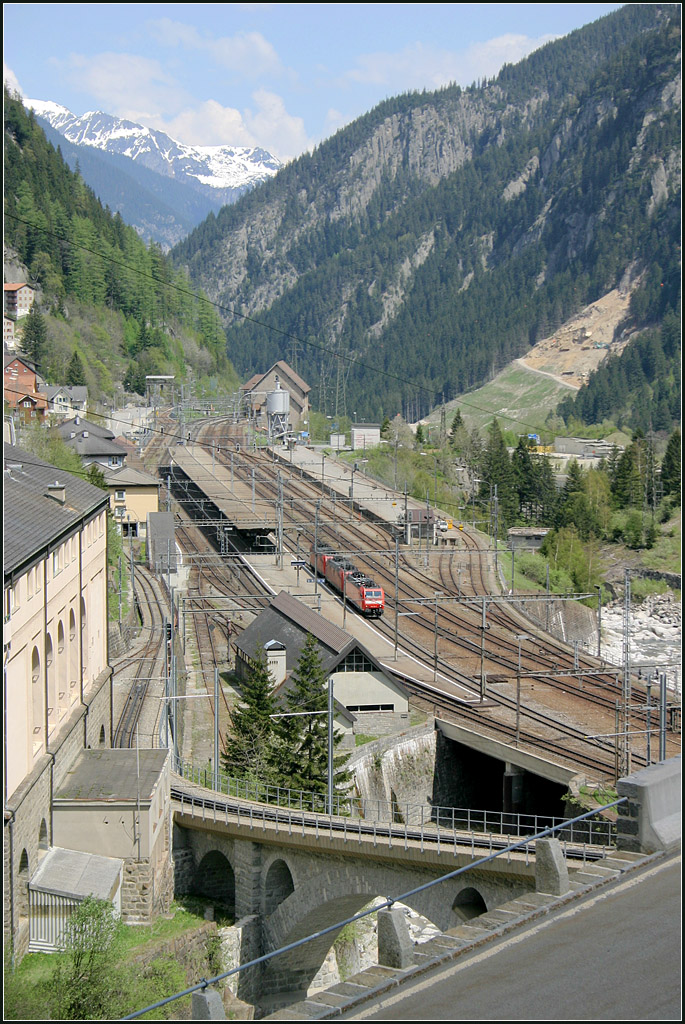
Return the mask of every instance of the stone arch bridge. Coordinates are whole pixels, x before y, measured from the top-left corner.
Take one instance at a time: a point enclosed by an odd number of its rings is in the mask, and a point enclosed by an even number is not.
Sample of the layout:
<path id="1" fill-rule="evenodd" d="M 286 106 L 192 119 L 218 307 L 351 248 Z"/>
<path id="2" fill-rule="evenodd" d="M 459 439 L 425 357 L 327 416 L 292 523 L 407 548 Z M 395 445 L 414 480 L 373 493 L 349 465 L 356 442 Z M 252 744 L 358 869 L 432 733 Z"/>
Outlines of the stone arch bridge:
<path id="1" fill-rule="evenodd" d="M 279 821 L 273 807 L 271 820 L 255 816 L 248 802 L 230 800 L 230 807 L 222 795 L 198 790 L 179 779 L 172 785 L 176 892 L 202 894 L 232 909 L 242 926 L 242 963 L 315 933 L 357 913 L 375 897 L 393 898 L 482 858 L 489 851 L 443 830 L 441 845 L 395 835 L 391 839 L 372 828 L 360 835 L 355 821 L 343 834 L 333 831 L 330 818 L 285 811 Z M 403 901 L 443 931 L 535 889 L 535 858 L 533 850 L 506 854 L 491 862 Z M 260 995 L 291 992 L 294 997 L 309 988 L 338 933 L 333 932 L 240 975 L 238 995 L 251 1002 Z"/>

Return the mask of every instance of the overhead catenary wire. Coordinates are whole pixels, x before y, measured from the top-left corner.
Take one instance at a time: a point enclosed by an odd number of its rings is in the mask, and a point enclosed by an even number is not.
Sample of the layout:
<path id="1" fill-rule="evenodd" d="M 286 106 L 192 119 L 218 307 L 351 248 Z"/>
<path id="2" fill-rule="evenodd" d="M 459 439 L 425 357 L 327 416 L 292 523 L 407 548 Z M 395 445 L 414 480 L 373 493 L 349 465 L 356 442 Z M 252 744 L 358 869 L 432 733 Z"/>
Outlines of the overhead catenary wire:
<path id="1" fill-rule="evenodd" d="M 431 396 L 437 404 L 438 400 L 443 400 L 443 392 L 414 380 L 367 363 L 360 359 L 327 345 L 300 337 L 290 332 L 208 298 L 172 282 L 167 282 L 153 274 L 132 267 L 128 264 L 75 241 L 42 225 L 37 225 L 7 210 L 5 216 L 83 251 L 141 277 L 193 299 L 197 302 L 204 302 L 226 314 L 261 327 L 292 342 L 303 345 L 347 363 L 408 386 Z M 492 411 L 467 400 L 459 398 L 458 404 L 489 415 Z M 537 431 L 540 424 L 533 424 L 507 413 L 507 419 Z"/>

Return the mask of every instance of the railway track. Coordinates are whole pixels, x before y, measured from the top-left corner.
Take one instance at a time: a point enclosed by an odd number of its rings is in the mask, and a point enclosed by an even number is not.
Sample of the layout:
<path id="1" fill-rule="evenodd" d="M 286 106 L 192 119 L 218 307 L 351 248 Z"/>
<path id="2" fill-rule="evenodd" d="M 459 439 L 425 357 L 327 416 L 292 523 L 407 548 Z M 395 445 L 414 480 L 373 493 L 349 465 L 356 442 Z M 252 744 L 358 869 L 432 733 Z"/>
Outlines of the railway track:
<path id="1" fill-rule="evenodd" d="M 130 748 L 138 743 L 142 746 L 157 746 L 157 731 L 162 709 L 162 703 L 157 692 L 151 711 L 145 702 L 151 690 L 159 691 L 165 665 L 163 622 L 166 610 L 153 578 L 144 567 L 138 565 L 135 574 L 134 596 L 141 618 L 141 630 L 145 638 L 142 645 L 132 654 L 115 663 L 115 670 L 117 675 L 133 668 L 134 677 L 114 734 L 113 747 Z"/>
<path id="2" fill-rule="evenodd" d="M 436 617 L 433 603 L 436 589 L 443 593 L 436 610 L 440 652 L 435 671 L 442 687 L 428 687 L 407 681 L 417 702 L 491 731 L 510 743 L 517 731 L 509 719 L 520 707 L 519 743 L 579 761 L 593 771 L 611 775 L 614 770 L 614 741 L 601 735 L 614 732 L 616 702 L 621 693 L 618 676 L 587 655 L 580 656 L 539 629 L 517 611 L 494 600 L 490 590 L 491 570 L 479 535 L 467 527 L 460 536 L 464 548 L 441 555 L 426 551 L 427 566 L 421 567 L 413 556 L 402 550 L 398 567 L 399 585 L 396 609 L 394 555 L 387 528 L 364 521 L 349 501 L 305 479 L 300 469 L 283 464 L 276 466 L 258 453 L 234 450 L 243 443 L 240 434 L 235 432 L 230 456 L 224 424 L 222 438 L 226 450 L 214 453 L 238 478 L 252 483 L 255 503 L 275 503 L 279 477 L 285 542 L 292 552 L 310 547 L 314 538 L 355 559 L 386 591 L 386 615 L 376 629 L 390 639 L 395 612 L 414 610 L 402 629 L 402 649 L 433 665 Z M 487 702 L 476 709 L 449 693 L 450 682 L 479 697 L 487 685 Z M 644 726 L 644 712 L 631 715 L 629 730 L 639 732 Z M 519 640 L 521 636 L 520 703 L 512 694 L 518 674 Z M 633 758 L 636 768 L 647 759 L 635 750 Z M 204 430 L 203 442 L 212 445 L 211 431 Z M 601 734 L 590 740 L 588 734 Z"/>
<path id="3" fill-rule="evenodd" d="M 244 801 L 207 796 L 178 784 L 172 784 L 170 797 L 178 803 L 182 814 L 187 807 L 192 815 L 198 807 L 203 820 L 243 823 L 252 828 L 259 824 L 282 826 L 291 834 L 295 829 L 303 835 L 342 837 L 348 842 L 370 839 L 377 843 L 399 844 L 418 843 L 422 849 L 430 847 L 449 849 L 462 853 L 470 851 L 472 855 L 486 851 L 505 850 L 512 842 L 512 835 L 498 835 L 491 833 L 463 832 L 436 824 L 434 828 L 429 825 L 393 824 L 332 815 L 321 815 Z M 609 848 L 606 843 L 564 842 L 564 855 L 571 861 L 599 861 L 605 857 Z"/>

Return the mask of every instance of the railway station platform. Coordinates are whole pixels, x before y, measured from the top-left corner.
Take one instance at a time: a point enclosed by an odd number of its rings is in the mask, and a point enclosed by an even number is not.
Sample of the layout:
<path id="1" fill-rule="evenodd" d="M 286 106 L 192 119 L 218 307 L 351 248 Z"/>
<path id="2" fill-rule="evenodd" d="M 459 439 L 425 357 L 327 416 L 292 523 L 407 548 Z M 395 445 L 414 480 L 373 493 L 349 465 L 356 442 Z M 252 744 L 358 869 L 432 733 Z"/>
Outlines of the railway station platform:
<path id="1" fill-rule="evenodd" d="M 326 492 L 335 491 L 336 495 L 389 524 L 397 526 L 399 517 L 406 513 L 426 511 L 426 502 L 420 502 L 414 498 L 403 494 L 366 476 L 361 468 L 355 470 L 351 464 L 338 458 L 335 454 L 329 454 L 331 449 L 297 445 L 290 450 L 274 448 L 274 456 L 283 467 L 299 467 L 301 472 L 325 488 Z M 437 530 L 435 538 L 438 546 L 459 546 L 463 530 L 458 529 L 461 522 L 467 529 L 467 521 L 445 516 L 431 505 L 431 509 L 446 525 L 445 531 Z"/>
<path id="2" fill-rule="evenodd" d="M 248 533 L 264 533 L 274 531 L 277 527 L 275 501 L 267 502 L 257 496 L 252 472 L 236 458 L 232 465 L 226 466 L 214 457 L 214 453 L 203 448 L 197 443 L 190 446 L 179 445 L 169 449 L 170 463 L 174 471 L 178 470 L 197 486 L 216 507 L 225 519 L 238 530 Z"/>
<path id="3" fill-rule="evenodd" d="M 437 672 L 436 679 L 432 669 L 403 649 L 400 619 L 397 652 L 393 638 L 388 638 L 379 631 L 377 621 L 364 618 L 349 605 L 344 609 L 341 597 L 325 585 L 315 580 L 310 568 L 298 568 L 293 563 L 298 561 L 294 552 L 284 551 L 281 565 L 276 554 L 250 555 L 249 560 L 253 570 L 275 594 L 283 590 L 296 598 L 354 637 L 369 650 L 389 674 L 422 683 L 426 687 L 434 687 L 437 696 L 449 695 L 468 704 L 479 704 L 479 699 L 474 693 Z M 394 623 L 394 613 L 386 607 L 385 620 Z"/>

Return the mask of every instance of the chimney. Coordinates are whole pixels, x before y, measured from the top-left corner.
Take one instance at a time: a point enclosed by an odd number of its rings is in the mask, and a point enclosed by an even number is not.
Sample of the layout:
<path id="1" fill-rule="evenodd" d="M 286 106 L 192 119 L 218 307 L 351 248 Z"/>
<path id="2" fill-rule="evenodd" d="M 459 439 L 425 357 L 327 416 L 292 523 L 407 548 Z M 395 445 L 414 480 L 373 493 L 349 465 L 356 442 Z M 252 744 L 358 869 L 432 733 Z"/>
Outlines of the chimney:
<path id="1" fill-rule="evenodd" d="M 267 656 L 267 666 L 272 677 L 273 683 L 275 687 L 280 685 L 284 680 L 286 676 L 286 647 L 278 641 L 274 640 L 270 640 L 263 646 Z"/>
<path id="2" fill-rule="evenodd" d="M 60 505 L 64 505 L 66 500 L 65 486 L 56 481 L 54 484 L 48 485 L 47 496 L 57 501 Z"/>

